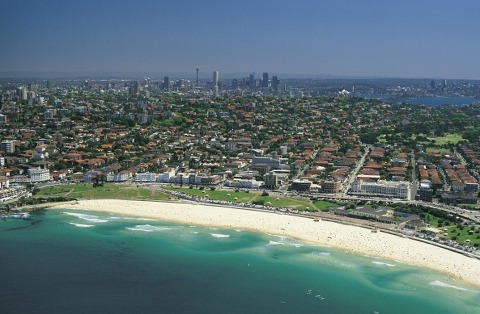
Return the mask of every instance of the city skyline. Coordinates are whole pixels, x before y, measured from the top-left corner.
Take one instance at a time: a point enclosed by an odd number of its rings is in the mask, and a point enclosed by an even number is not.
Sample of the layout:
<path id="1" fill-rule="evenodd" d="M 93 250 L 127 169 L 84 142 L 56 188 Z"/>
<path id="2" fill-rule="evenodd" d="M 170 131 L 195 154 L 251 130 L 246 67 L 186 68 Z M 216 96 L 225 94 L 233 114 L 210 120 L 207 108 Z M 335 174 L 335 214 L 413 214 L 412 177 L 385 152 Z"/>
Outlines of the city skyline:
<path id="1" fill-rule="evenodd" d="M 377 77 L 479 79 L 480 60 L 476 57 L 480 44 L 476 38 L 476 31 L 480 26 L 476 13 L 480 8 L 480 2 L 466 0 L 445 3 L 436 1 L 363 1 L 344 0 L 328 3 L 313 1 L 264 1 L 260 2 L 246 1 L 232 3 L 212 0 L 203 2 L 187 1 L 167 2 L 145 1 L 96 1 L 68 2 L 51 0 L 42 2 L 24 0 L 5 3 L 0 14 L 2 27 L 0 31 L 4 43 L 0 55 L 0 77 L 25 75 L 50 76 L 150 73 L 195 77 L 198 66 L 200 78 L 211 78 L 212 72 L 218 70 L 222 77 L 242 76 L 252 72 L 261 73 L 266 72 L 283 77 Z"/>

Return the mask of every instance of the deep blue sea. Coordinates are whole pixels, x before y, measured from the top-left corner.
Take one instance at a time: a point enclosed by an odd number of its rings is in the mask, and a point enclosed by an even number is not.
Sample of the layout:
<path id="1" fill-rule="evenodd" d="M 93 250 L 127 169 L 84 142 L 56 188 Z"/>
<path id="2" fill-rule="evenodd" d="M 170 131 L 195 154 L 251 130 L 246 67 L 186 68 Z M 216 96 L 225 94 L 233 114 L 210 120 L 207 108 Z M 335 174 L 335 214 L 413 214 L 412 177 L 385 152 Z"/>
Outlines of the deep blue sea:
<path id="1" fill-rule="evenodd" d="M 50 210 L 33 214 L 29 219 L 0 219 L 0 313 L 480 313 L 480 289 L 451 280 L 442 274 L 378 258 L 353 255 L 279 236 L 254 233 L 242 230 L 230 230 L 175 224 L 141 218 L 133 218 L 100 213 L 66 210 Z"/>

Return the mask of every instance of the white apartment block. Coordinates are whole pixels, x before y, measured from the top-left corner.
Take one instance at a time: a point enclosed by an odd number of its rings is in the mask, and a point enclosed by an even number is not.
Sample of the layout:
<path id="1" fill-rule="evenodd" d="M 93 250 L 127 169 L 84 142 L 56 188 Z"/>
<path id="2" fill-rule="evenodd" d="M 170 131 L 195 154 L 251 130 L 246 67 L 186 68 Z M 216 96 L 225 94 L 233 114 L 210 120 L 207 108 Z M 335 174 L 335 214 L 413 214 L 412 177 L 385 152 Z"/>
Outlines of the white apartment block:
<path id="1" fill-rule="evenodd" d="M 150 172 L 144 173 L 137 173 L 135 177 L 135 181 L 138 182 L 160 182 L 167 183 L 175 176 L 175 172 L 174 169 L 169 169 L 171 170 L 161 173 L 148 173 Z"/>
<path id="2" fill-rule="evenodd" d="M 47 169 L 35 168 L 31 168 L 29 169 L 28 170 L 28 175 L 30 179 L 30 182 L 34 183 L 37 182 L 43 182 L 51 180 L 51 178 L 50 171 Z"/>
<path id="3" fill-rule="evenodd" d="M 349 193 L 358 195 L 369 196 L 378 196 L 391 197 L 403 199 L 409 199 L 410 191 L 410 183 L 403 181 L 393 181 L 379 180 L 375 182 L 357 181 L 352 184 L 351 192 Z"/>

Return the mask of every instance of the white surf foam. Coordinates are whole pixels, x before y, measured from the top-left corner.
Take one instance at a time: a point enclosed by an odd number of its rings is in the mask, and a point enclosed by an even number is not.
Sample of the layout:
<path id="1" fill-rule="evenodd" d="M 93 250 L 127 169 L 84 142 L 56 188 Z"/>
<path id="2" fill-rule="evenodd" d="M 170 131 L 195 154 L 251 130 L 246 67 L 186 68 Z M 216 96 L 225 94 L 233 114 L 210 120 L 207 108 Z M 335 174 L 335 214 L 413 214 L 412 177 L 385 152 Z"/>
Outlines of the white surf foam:
<path id="1" fill-rule="evenodd" d="M 158 231 L 170 230 L 172 228 L 165 227 L 161 227 L 149 225 L 148 224 L 146 225 L 137 225 L 133 227 L 127 227 L 126 229 L 133 231 L 151 232 Z"/>
<path id="2" fill-rule="evenodd" d="M 104 223 L 109 221 L 107 220 L 98 218 L 98 216 L 85 214 L 75 213 L 68 212 L 64 212 L 64 214 L 70 215 L 89 222 Z"/>
<path id="3" fill-rule="evenodd" d="M 270 240 L 268 244 L 269 245 L 273 246 L 276 245 L 284 245 L 284 243 L 279 242 Z"/>
<path id="4" fill-rule="evenodd" d="M 231 236 L 229 235 L 224 234 L 210 233 L 213 237 L 218 238 L 228 238 Z"/>
<path id="5" fill-rule="evenodd" d="M 448 284 L 442 282 L 437 280 L 438 281 L 434 281 L 430 282 L 430 285 L 434 286 L 438 286 L 438 287 L 454 289 L 461 291 L 468 291 L 468 289 L 463 288 Z"/>
<path id="6" fill-rule="evenodd" d="M 144 221 L 154 221 L 154 219 L 141 217 L 131 217 L 127 218 L 124 219 L 128 219 L 131 220 Z"/>
<path id="7" fill-rule="evenodd" d="M 7 218 L 23 219 L 27 219 L 31 216 L 30 215 L 29 213 L 12 213 L 14 214 L 2 215 L 2 217 Z"/>
<path id="8" fill-rule="evenodd" d="M 396 267 L 396 265 L 390 264 L 383 262 L 375 261 L 373 261 L 371 262 L 377 265 L 385 266 L 390 267 Z"/>
<path id="9" fill-rule="evenodd" d="M 87 228 L 94 227 L 94 225 L 84 224 L 74 223 L 70 223 L 68 224 L 73 225 L 77 227 L 83 228 Z"/>

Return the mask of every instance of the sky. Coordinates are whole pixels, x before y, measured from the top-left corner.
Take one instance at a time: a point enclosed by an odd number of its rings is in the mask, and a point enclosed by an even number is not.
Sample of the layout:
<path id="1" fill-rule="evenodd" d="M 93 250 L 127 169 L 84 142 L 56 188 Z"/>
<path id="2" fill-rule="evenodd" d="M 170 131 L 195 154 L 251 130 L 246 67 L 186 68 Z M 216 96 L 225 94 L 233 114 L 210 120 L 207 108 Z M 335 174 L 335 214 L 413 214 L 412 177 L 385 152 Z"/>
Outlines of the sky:
<path id="1" fill-rule="evenodd" d="M 201 76 L 216 70 L 222 75 L 230 75 L 268 72 L 272 75 L 326 77 L 390 77 L 415 78 L 480 79 L 480 1 L 473 0 L 237 0 L 17 0 L 2 2 L 0 6 L 0 77 L 14 73 L 75 73 L 80 74 L 109 73 L 187 73 L 194 77 L 195 67 L 199 67 Z"/>

